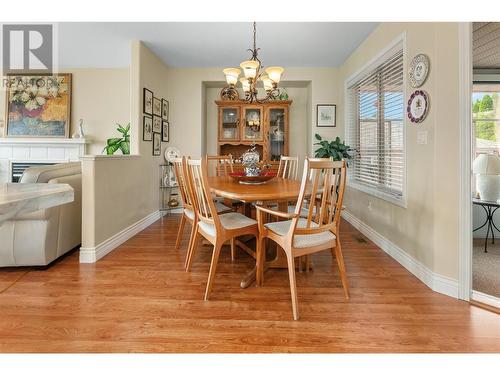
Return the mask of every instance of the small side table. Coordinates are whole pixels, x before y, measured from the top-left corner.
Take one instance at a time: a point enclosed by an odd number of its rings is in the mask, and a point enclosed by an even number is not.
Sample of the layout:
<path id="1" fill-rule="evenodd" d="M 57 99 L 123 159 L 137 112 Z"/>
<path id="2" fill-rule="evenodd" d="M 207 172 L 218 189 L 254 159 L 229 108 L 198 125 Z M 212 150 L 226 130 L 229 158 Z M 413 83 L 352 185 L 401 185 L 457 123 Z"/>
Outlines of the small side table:
<path id="1" fill-rule="evenodd" d="M 492 244 L 494 244 L 495 238 L 494 234 L 494 230 L 500 231 L 496 226 L 494 222 L 494 214 L 500 206 L 499 202 L 480 200 L 482 199 L 473 198 L 473 204 L 480 206 L 484 209 L 487 217 L 485 222 L 480 226 L 474 229 L 473 232 L 477 231 L 487 225 L 487 230 L 484 247 L 485 249 L 485 253 L 487 253 L 487 243 L 490 231 L 492 236 Z"/>

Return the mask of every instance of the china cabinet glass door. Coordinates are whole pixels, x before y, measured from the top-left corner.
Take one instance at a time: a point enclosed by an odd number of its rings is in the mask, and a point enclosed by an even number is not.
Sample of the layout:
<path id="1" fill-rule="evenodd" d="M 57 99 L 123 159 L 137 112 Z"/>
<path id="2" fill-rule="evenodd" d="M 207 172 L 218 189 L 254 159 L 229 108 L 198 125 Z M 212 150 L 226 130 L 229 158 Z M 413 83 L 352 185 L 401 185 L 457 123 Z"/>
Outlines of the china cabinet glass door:
<path id="1" fill-rule="evenodd" d="M 220 139 L 225 140 L 239 140 L 240 136 L 239 133 L 240 111 L 238 107 L 223 107 L 220 112 L 221 120 Z"/>
<path id="2" fill-rule="evenodd" d="M 263 112 L 262 107 L 244 107 L 243 122 L 243 141 L 263 141 Z"/>
<path id="3" fill-rule="evenodd" d="M 284 108 L 270 108 L 268 113 L 269 123 L 269 157 L 270 161 L 280 161 L 280 155 L 286 155 L 285 141 L 288 134 L 286 134 L 285 123 L 286 119 L 285 118 L 286 113 Z"/>

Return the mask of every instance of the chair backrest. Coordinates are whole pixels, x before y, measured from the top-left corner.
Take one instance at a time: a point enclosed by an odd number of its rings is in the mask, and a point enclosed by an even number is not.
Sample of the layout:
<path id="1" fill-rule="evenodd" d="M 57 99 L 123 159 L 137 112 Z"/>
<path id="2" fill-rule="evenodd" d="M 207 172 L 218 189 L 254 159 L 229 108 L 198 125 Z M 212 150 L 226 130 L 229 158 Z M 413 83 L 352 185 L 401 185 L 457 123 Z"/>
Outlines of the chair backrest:
<path id="1" fill-rule="evenodd" d="M 193 197 L 194 209 L 196 210 L 199 220 L 219 226 L 220 224 L 219 219 L 208 183 L 207 164 L 207 157 L 204 157 L 200 160 L 195 160 L 191 159 L 187 160 L 187 165 L 189 188 Z"/>
<path id="2" fill-rule="evenodd" d="M 176 158 L 173 163 L 173 167 L 176 179 L 179 185 L 179 189 L 182 201 L 184 208 L 194 210 L 193 205 L 193 201 L 191 193 L 189 190 L 188 182 L 187 169 L 187 161 L 190 157 L 184 157 L 180 158 Z"/>
<path id="3" fill-rule="evenodd" d="M 233 159 L 231 154 L 227 155 L 215 156 L 207 156 L 207 162 L 208 172 L 207 170 L 209 176 L 227 176 L 228 174 L 233 172 Z"/>
<path id="4" fill-rule="evenodd" d="M 293 156 L 281 156 L 278 171 L 278 176 L 286 179 L 292 179 L 296 180 L 297 178 L 299 158 L 297 156 L 291 157 Z"/>
<path id="5" fill-rule="evenodd" d="M 294 219 L 292 224 L 293 234 L 310 234 L 323 232 L 329 230 L 338 235 L 339 225 L 346 180 L 346 165 L 345 161 L 334 161 L 327 159 L 320 160 L 305 158 L 303 175 L 300 192 L 294 213 L 300 215 L 305 200 L 309 197 L 315 197 L 315 199 L 310 198 L 310 205 L 306 208 L 307 214 L 307 222 L 304 228 L 297 228 L 298 217 Z"/>

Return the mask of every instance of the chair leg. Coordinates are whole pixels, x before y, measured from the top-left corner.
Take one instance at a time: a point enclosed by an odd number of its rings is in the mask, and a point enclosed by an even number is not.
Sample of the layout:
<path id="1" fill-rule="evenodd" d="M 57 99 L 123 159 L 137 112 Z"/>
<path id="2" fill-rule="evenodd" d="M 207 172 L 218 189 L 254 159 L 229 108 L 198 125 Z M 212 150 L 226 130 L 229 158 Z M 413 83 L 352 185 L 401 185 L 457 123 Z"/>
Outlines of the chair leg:
<path id="1" fill-rule="evenodd" d="M 192 243 L 191 249 L 189 252 L 188 257 L 186 261 L 186 270 L 188 273 L 191 269 L 191 267 L 198 244 L 200 235 L 199 236 L 198 229 L 197 227 L 195 230 L 195 234 Z"/>
<path id="2" fill-rule="evenodd" d="M 291 296 L 292 302 L 292 307 L 294 320 L 298 320 L 299 318 L 298 307 L 298 302 L 296 285 L 295 268 L 295 264 L 294 259 L 292 254 L 287 253 L 287 259 L 289 276 Z"/>
<path id="3" fill-rule="evenodd" d="M 188 250 L 186 256 L 184 267 L 185 269 L 187 268 L 188 260 L 190 259 L 192 251 L 193 251 L 193 244 L 195 240 L 195 238 L 197 234 L 197 224 L 195 221 L 190 224 L 192 224 L 189 241 Z"/>
<path id="4" fill-rule="evenodd" d="M 211 263 L 208 280 L 204 299 L 208 301 L 210 294 L 215 277 L 216 269 L 220 252 L 222 245 L 223 244 L 216 243 L 214 246 Z"/>
<path id="5" fill-rule="evenodd" d="M 349 299 L 349 290 L 348 281 L 346 275 L 345 267 L 339 239 L 337 238 L 336 242 L 335 251 L 337 261 L 340 275 L 346 299 Z"/>
<path id="6" fill-rule="evenodd" d="M 266 255 L 266 245 L 265 247 L 266 238 L 259 235 L 256 239 L 257 243 L 256 248 L 256 280 L 257 286 L 262 286 L 264 281 L 264 270 L 266 258 L 265 253 Z"/>
<path id="7" fill-rule="evenodd" d="M 178 249 L 180 244 L 180 243 L 183 233 L 186 220 L 186 218 L 183 213 L 183 216 L 182 214 L 181 219 L 179 227 L 176 241 L 175 245 L 175 249 Z"/>
<path id="8" fill-rule="evenodd" d="M 236 255 L 236 251 L 235 238 L 233 237 L 230 242 L 231 248 L 231 260 L 234 261 L 235 261 Z"/>

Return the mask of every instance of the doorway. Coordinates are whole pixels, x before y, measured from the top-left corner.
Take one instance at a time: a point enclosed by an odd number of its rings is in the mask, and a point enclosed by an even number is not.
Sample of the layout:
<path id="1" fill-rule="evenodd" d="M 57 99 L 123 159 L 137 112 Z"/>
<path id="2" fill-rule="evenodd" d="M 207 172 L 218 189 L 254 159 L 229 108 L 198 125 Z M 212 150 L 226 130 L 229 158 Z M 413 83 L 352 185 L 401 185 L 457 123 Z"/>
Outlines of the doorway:
<path id="1" fill-rule="evenodd" d="M 471 231 L 469 246 L 470 262 L 470 301 L 500 309 L 500 171 L 500 22 L 476 22 L 471 24 L 471 47 L 472 79 L 469 85 L 469 92 L 470 146 L 467 150 L 470 158 L 469 181 L 472 200 L 469 204 Z"/>

